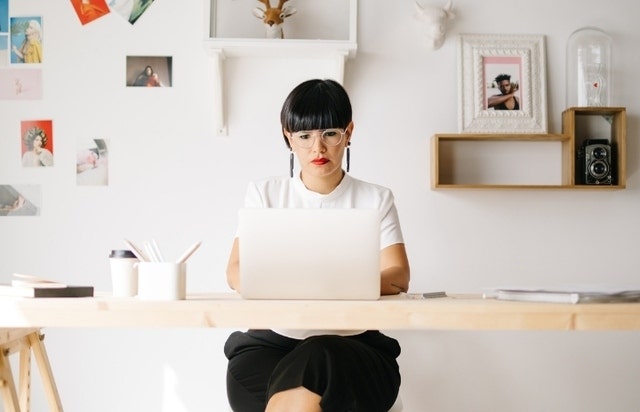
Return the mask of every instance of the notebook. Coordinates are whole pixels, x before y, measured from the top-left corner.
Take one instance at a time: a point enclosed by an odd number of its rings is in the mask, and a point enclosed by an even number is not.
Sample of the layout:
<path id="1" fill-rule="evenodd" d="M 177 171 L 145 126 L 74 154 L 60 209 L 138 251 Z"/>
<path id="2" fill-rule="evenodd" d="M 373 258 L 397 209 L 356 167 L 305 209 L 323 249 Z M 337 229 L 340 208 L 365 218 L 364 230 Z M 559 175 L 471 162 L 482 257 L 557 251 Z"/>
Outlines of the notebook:
<path id="1" fill-rule="evenodd" d="M 380 211 L 371 209 L 298 209 L 244 208 L 239 211 L 239 255 L 241 295 L 244 299 L 377 300 L 380 296 Z"/>

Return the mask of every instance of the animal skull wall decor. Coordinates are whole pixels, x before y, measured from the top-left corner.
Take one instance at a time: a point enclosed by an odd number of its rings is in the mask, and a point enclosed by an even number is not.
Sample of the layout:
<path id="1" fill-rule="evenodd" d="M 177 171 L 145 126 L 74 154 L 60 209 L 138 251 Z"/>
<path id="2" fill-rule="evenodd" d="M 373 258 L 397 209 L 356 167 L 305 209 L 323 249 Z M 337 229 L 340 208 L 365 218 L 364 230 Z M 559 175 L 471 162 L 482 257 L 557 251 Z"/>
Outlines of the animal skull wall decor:
<path id="1" fill-rule="evenodd" d="M 424 35 L 426 40 L 427 47 L 432 50 L 436 50 L 440 48 L 445 40 L 447 25 L 447 21 L 456 17 L 452 10 L 452 0 L 449 0 L 446 5 L 442 7 L 431 5 L 422 5 L 416 0 L 415 2 L 416 12 L 416 16 L 423 24 Z"/>

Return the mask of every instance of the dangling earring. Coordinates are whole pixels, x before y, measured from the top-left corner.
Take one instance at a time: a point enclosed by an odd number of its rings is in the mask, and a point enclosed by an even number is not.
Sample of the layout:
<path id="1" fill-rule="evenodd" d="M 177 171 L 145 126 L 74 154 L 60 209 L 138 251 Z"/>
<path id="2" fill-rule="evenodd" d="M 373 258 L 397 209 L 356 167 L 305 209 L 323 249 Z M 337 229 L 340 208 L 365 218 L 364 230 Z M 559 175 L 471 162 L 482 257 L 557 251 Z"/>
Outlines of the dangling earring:
<path id="1" fill-rule="evenodd" d="M 350 143 L 349 143 L 346 150 L 346 171 L 349 172 L 350 168 Z"/>
<path id="2" fill-rule="evenodd" d="M 290 177 L 293 177 L 294 161 L 294 155 L 292 151 L 290 153 Z"/>

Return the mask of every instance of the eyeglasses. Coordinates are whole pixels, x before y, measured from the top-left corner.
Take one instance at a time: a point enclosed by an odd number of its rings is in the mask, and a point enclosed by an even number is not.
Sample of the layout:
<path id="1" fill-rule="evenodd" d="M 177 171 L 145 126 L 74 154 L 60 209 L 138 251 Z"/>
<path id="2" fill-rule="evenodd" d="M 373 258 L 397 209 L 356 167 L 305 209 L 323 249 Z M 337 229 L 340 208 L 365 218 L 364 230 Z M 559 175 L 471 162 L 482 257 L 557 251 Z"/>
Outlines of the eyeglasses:
<path id="1" fill-rule="evenodd" d="M 293 132 L 291 135 L 292 140 L 295 145 L 302 148 L 311 148 L 315 143 L 317 135 L 320 135 L 323 143 L 328 146 L 336 146 L 340 144 L 345 135 L 346 131 L 338 128 L 334 128 L 330 129 L 327 129 L 315 131 L 301 131 Z"/>

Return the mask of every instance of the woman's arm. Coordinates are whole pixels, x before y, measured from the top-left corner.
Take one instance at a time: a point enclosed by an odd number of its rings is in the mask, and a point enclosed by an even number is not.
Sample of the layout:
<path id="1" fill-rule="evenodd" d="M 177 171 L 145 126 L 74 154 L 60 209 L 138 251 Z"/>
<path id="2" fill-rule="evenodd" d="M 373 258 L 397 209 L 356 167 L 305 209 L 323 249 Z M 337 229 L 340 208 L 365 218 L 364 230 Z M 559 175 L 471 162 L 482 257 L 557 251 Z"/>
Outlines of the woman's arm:
<path id="1" fill-rule="evenodd" d="M 410 277 L 410 268 L 404 244 L 398 243 L 382 249 L 380 257 L 381 261 L 381 295 L 390 295 L 397 294 L 401 292 L 408 292 Z"/>
<path id="2" fill-rule="evenodd" d="M 226 272 L 228 285 L 234 290 L 240 292 L 239 262 L 239 246 L 238 240 L 237 236 L 234 240 L 229 258 Z"/>

